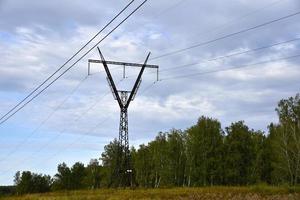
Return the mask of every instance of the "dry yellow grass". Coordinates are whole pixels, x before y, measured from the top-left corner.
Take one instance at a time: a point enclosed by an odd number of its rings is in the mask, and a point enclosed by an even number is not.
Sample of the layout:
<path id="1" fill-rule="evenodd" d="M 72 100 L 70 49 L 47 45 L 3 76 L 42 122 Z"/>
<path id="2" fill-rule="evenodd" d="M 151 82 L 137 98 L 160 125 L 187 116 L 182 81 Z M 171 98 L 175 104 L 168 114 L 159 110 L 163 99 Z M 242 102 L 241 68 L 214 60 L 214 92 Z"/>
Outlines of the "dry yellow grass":
<path id="1" fill-rule="evenodd" d="M 110 189 L 90 190 L 66 192 L 61 192 L 42 194 L 28 195 L 4 198 L 0 198 L 2 200 L 72 200 L 140 200 L 171 200 L 175 199 L 182 200 L 300 200 L 300 193 L 294 192 L 287 188 L 264 187 L 217 187 L 195 188 L 183 188 L 161 189 L 140 189 L 132 190 L 128 189 L 124 190 L 119 189 L 117 190 Z"/>

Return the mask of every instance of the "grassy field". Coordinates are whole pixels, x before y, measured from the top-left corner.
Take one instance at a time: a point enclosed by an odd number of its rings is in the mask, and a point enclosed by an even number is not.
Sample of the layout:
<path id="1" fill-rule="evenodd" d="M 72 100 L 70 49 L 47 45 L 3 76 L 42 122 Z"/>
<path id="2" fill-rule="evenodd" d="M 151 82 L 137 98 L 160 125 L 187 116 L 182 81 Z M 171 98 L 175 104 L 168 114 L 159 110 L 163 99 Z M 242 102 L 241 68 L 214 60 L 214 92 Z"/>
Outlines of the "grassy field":
<path id="1" fill-rule="evenodd" d="M 146 200 L 150 199 L 163 200 L 171 200 L 175 199 L 182 200 L 230 200 L 300 200 L 300 193 L 296 189 L 271 187 L 217 187 L 195 188 L 183 188 L 161 189 L 152 189 L 120 190 L 122 189 L 115 190 L 111 189 L 89 190 L 82 191 L 62 192 L 19 196 L 13 197 L 2 197 L 1 200 L 14 200 L 12 199 L 21 200 L 70 200 L 115 200 Z"/>

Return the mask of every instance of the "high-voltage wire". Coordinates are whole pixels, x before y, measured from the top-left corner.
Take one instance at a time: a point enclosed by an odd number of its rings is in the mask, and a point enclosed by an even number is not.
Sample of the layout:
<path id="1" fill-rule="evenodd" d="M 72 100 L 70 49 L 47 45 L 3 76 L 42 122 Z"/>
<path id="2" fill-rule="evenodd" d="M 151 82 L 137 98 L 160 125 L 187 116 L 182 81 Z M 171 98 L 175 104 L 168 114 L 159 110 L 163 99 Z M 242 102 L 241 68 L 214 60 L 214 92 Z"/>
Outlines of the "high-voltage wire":
<path id="1" fill-rule="evenodd" d="M 267 61 L 264 61 L 256 63 L 244 65 L 237 66 L 224 69 L 213 70 L 209 71 L 201 72 L 190 74 L 177 76 L 171 77 L 162 78 L 160 81 L 165 81 L 174 79 L 178 79 L 191 77 L 196 76 L 203 75 L 220 72 L 233 70 L 238 69 L 245 68 L 253 66 L 259 65 L 276 62 L 284 60 L 286 60 L 298 58 L 300 57 L 300 54 L 295 55 L 291 56 L 275 59 Z"/>
<path id="2" fill-rule="evenodd" d="M 293 17 L 300 14 L 300 11 L 293 13 L 280 18 L 275 19 L 258 25 L 245 29 L 229 34 L 219 37 L 215 39 L 200 43 L 184 48 L 169 52 L 170 53 L 166 53 L 159 56 L 154 57 L 151 59 L 149 60 L 154 60 L 169 56 L 176 54 L 192 49 L 202 46 L 219 41 L 233 36 L 238 35 L 242 33 L 248 32 L 252 30 L 266 26 L 280 21 Z"/>
<path id="3" fill-rule="evenodd" d="M 18 161 L 15 165 L 16 166 L 25 162 L 34 157 L 34 155 L 39 153 L 52 143 L 54 141 L 58 139 L 61 135 L 67 131 L 67 128 L 63 128 L 65 129 L 60 130 L 57 135 L 53 138 L 49 140 L 43 145 L 38 149 L 30 154 L 30 156 L 24 158 Z M 102 99 L 106 97 L 110 92 L 107 92 L 98 99 L 90 106 L 82 112 L 74 119 L 71 121 L 75 124 L 79 124 L 79 121 L 84 117 L 98 105 Z M 10 169 L 8 169 L 1 172 L 0 175 L 3 175 L 8 172 L 12 170 Z M 124 79 L 120 79 L 117 84 L 121 83 Z M 61 153 L 64 150 L 60 150 Z M 98 126 L 101 124 L 97 125 Z M 64 149 L 65 151 L 65 148 Z"/>
<path id="4" fill-rule="evenodd" d="M 175 70 L 187 67 L 189 67 L 197 65 L 203 62 L 210 62 L 222 59 L 225 59 L 240 55 L 242 55 L 258 51 L 271 48 L 276 46 L 280 46 L 281 45 L 290 43 L 299 41 L 300 39 L 300 38 L 295 38 L 293 39 L 277 43 L 272 44 L 270 45 L 262 46 L 257 48 L 246 50 L 247 51 L 242 51 L 230 54 L 222 55 L 218 56 L 213 58 L 207 59 L 200 61 L 188 64 L 180 65 L 181 66 L 170 67 L 159 71 L 162 72 L 163 72 Z"/>
<path id="5" fill-rule="evenodd" d="M 1 115 L 0 121 L 4 119 L 4 118 L 12 112 L 25 101 L 38 90 L 55 75 L 63 68 L 74 58 L 86 47 L 98 36 L 117 18 L 136 0 L 133 0 L 125 6 L 117 15 L 113 18 L 97 33 L 85 44 L 72 56 L 62 65 L 53 73 L 47 78 L 31 92 L 22 100 L 11 109 L 5 114 L 2 117 Z"/>
<path id="6" fill-rule="evenodd" d="M 252 15 L 254 15 L 264 10 L 274 6 L 287 0 L 277 0 L 270 3 L 266 4 L 262 7 L 255 9 L 249 12 L 244 14 L 244 15 L 239 16 L 231 20 L 230 20 L 219 26 L 216 26 L 212 28 L 207 31 L 200 33 L 196 34 L 192 34 L 194 35 L 190 37 L 194 38 L 196 36 L 198 37 L 204 35 L 206 35 L 216 30 L 224 30 L 225 28 L 226 27 L 234 24 L 242 19 L 246 18 Z"/>
<path id="7" fill-rule="evenodd" d="M 173 80 L 198 76 L 210 74 L 227 71 L 236 70 L 243 68 L 245 68 L 258 65 L 266 64 L 280 61 L 292 59 L 300 58 L 300 54 L 296 55 L 282 58 L 275 59 L 267 61 L 260 62 L 251 64 L 244 65 L 232 67 L 230 68 L 215 70 L 207 71 L 196 73 L 186 75 L 170 77 L 163 78 L 158 81 L 155 82 L 150 84 L 148 87 L 147 86 L 144 92 L 143 90 L 143 93 L 149 90 L 152 89 L 155 84 L 158 84 L 164 81 Z"/>
<path id="8" fill-rule="evenodd" d="M 69 94 L 64 98 L 62 102 L 60 102 L 44 120 L 31 132 L 29 136 L 28 136 L 23 140 L 17 144 L 14 148 L 3 157 L 0 159 L 0 163 L 2 162 L 12 155 L 25 143 L 36 133 L 39 131 L 42 126 L 48 122 L 48 121 L 70 98 L 80 87 L 84 82 L 86 79 L 87 81 L 87 76 L 80 80 L 79 82 Z"/>
<path id="9" fill-rule="evenodd" d="M 12 114 L 7 113 L 6 117 L 3 117 L 2 121 L 0 123 L 1 126 L 4 123 L 18 112 L 37 97 L 48 88 L 55 82 L 60 78 L 67 72 L 71 69 L 81 60 L 95 48 L 104 40 L 110 35 L 120 26 L 137 11 L 149 0 L 145 0 L 137 7 L 124 19 L 108 33 L 99 41 L 85 53 L 69 67 L 64 71 L 57 77 L 53 80 L 41 90 L 31 98 L 24 104 L 12 113 L 10 112 Z"/>

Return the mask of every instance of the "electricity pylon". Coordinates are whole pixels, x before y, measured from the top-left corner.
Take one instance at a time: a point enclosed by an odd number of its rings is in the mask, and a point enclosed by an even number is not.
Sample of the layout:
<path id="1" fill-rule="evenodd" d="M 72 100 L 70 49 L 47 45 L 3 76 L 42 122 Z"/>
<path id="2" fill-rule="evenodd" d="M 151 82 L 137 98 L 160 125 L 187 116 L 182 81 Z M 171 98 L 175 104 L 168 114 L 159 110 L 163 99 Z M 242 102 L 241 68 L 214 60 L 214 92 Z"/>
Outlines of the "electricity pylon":
<path id="1" fill-rule="evenodd" d="M 107 75 L 107 80 L 112 92 L 114 99 L 117 100 L 118 104 L 120 108 L 120 113 L 119 136 L 118 145 L 117 162 L 115 172 L 116 180 L 119 180 L 117 184 L 119 186 L 133 186 L 132 174 L 133 172 L 131 164 L 130 152 L 129 148 L 128 125 L 128 109 L 130 102 L 134 100 L 140 85 L 142 81 L 142 76 L 145 68 L 153 68 L 157 70 L 157 79 L 158 77 L 158 65 L 146 65 L 150 55 L 150 52 L 147 56 L 144 64 L 133 63 L 129 63 L 110 61 L 106 61 L 102 53 L 98 47 L 101 60 L 89 60 L 89 63 L 102 63 L 104 67 L 105 71 Z M 117 65 L 123 66 L 123 78 L 125 78 L 125 66 L 137 67 L 141 67 L 140 71 L 133 87 L 131 91 L 118 90 L 115 84 L 109 69 L 108 64 Z M 90 65 L 89 68 L 90 71 Z"/>

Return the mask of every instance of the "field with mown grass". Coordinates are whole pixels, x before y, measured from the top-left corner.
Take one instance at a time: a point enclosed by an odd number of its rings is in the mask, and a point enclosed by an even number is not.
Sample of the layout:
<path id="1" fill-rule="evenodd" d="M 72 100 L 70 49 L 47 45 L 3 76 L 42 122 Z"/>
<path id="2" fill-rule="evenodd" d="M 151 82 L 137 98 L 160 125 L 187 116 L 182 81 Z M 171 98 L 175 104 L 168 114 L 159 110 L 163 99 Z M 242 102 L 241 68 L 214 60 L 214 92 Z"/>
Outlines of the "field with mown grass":
<path id="1" fill-rule="evenodd" d="M 70 200 L 116 200 L 146 200 L 150 199 L 163 200 L 171 200 L 175 199 L 182 200 L 203 200 L 273 200 L 300 200 L 300 188 L 279 187 L 261 186 L 255 186 L 251 187 L 216 187 L 194 188 L 182 188 L 160 189 L 137 189 L 133 190 L 129 189 L 104 189 L 94 190 L 74 191 L 50 193 L 8 197 L 2 197 L 1 200 L 14 200 L 12 199 L 21 200 Z"/>

